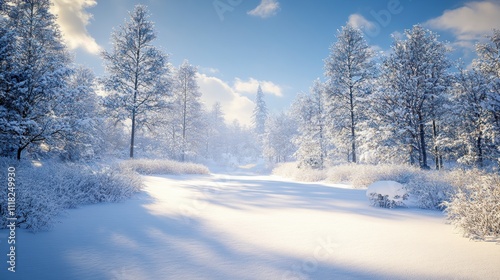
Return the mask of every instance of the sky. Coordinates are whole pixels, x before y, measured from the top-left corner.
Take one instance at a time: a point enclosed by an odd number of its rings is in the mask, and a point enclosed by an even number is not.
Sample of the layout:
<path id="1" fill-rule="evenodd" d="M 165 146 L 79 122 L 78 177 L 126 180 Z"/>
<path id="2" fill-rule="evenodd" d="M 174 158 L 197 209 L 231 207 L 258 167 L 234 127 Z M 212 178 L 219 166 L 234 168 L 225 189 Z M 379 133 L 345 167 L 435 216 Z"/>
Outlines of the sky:
<path id="1" fill-rule="evenodd" d="M 58 22 L 67 45 L 74 53 L 76 63 L 82 64 L 94 70 L 98 77 L 105 74 L 100 52 L 104 50 L 110 50 L 110 38 L 113 30 L 124 24 L 130 11 L 138 4 L 147 5 L 158 36 L 154 44 L 168 54 L 170 63 L 177 67 L 186 59 L 199 69 L 198 83 L 204 104 L 209 108 L 216 102 L 221 102 L 227 122 L 236 120 L 248 126 L 251 122 L 251 117 L 258 85 L 262 86 L 269 112 L 278 112 L 289 107 L 298 93 L 307 92 L 315 79 L 324 77 L 324 59 L 328 57 L 330 47 L 336 40 L 337 31 L 348 23 L 362 30 L 369 45 L 379 52 L 388 52 L 393 41 L 392 36 L 399 36 L 416 24 L 420 24 L 439 34 L 441 40 L 448 42 L 453 49 L 452 59 L 462 58 L 469 63 L 475 56 L 473 46 L 494 28 L 500 29 L 500 0 L 469 1 L 457 0 L 428 1 L 406 0 L 357 0 L 353 1 L 333 0 L 301 1 L 268 0 L 51 0 L 54 4 L 51 11 L 58 16 Z"/>

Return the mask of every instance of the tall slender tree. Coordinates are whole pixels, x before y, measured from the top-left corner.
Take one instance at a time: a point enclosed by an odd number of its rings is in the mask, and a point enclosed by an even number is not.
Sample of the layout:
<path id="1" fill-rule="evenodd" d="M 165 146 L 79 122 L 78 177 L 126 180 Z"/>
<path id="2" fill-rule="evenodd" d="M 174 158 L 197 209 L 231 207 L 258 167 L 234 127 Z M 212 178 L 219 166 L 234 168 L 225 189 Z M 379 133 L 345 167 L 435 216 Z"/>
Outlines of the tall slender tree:
<path id="1" fill-rule="evenodd" d="M 373 53 L 366 43 L 361 30 L 355 28 L 350 25 L 346 25 L 338 32 L 337 41 L 330 49 L 330 54 L 325 63 L 325 75 L 328 79 L 327 96 L 327 110 L 331 120 L 332 124 L 331 128 L 336 131 L 332 134 L 339 134 L 344 136 L 344 141 L 350 143 L 350 160 L 357 163 L 357 140 L 358 124 L 364 117 L 363 100 L 370 91 L 370 80 L 374 73 Z"/>
<path id="2" fill-rule="evenodd" d="M 175 110 L 180 118 L 180 134 L 182 142 L 180 160 L 185 162 L 187 153 L 197 145 L 200 139 L 199 134 L 201 131 L 202 122 L 201 121 L 202 111 L 201 94 L 196 79 L 197 73 L 197 69 L 186 60 L 185 60 L 176 71 L 174 78 L 174 96 L 175 102 L 179 107 Z"/>
<path id="3" fill-rule="evenodd" d="M 148 121 L 148 114 L 163 110 L 167 106 L 166 97 L 170 92 L 170 71 L 167 55 L 159 49 L 153 45 L 156 36 L 153 22 L 149 20 L 150 15 L 146 7 L 138 4 L 129 15 L 129 19 L 112 34 L 112 40 L 113 48 L 111 52 L 105 51 L 101 54 L 105 61 L 107 76 L 103 79 L 105 88 L 110 93 L 104 103 L 110 110 L 117 121 L 131 120 L 130 157 L 134 158 L 135 132 Z"/>

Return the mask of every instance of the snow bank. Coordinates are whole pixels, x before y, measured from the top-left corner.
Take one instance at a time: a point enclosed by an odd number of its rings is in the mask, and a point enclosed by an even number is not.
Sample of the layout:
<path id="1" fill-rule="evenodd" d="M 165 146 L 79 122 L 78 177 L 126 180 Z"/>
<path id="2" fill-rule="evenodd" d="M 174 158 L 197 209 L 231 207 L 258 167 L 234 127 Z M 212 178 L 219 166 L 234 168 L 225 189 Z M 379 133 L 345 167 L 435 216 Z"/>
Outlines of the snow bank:
<path id="1" fill-rule="evenodd" d="M 403 185 L 395 181 L 377 181 L 368 186 L 366 193 L 366 195 L 371 202 L 374 206 L 378 206 L 386 208 L 393 208 L 397 206 L 404 206 L 403 200 L 406 200 L 408 197 L 408 193 Z"/>
<path id="2" fill-rule="evenodd" d="M 141 174 L 151 175 L 152 174 L 209 174 L 210 172 L 206 166 L 199 164 L 183 162 L 178 162 L 170 160 L 137 159 L 127 160 L 120 163 L 120 167 L 124 169 L 132 170 Z"/>

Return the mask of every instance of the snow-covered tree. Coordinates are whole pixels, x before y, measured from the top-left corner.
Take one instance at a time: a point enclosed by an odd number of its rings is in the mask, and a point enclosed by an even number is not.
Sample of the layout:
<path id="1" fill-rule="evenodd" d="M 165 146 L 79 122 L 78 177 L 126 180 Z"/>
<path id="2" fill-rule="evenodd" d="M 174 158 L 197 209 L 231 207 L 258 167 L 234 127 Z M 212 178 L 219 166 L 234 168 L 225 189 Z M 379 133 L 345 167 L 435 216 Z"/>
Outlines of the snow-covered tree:
<path id="1" fill-rule="evenodd" d="M 390 129 L 393 133 L 392 137 L 394 137 L 401 152 L 407 154 L 411 164 L 418 162 L 421 168 L 428 169 L 428 124 L 433 122 L 436 115 L 434 109 L 438 107 L 436 103 L 447 89 L 448 81 L 447 69 L 451 66 L 446 56 L 447 52 L 446 45 L 439 41 L 436 34 L 417 25 L 410 30 L 405 30 L 405 40 L 395 38 L 390 55 L 385 59 L 382 71 L 383 88 L 378 92 L 378 99 L 374 103 L 380 108 L 387 107 L 395 110 L 390 111 L 379 109 L 378 113 L 384 123 L 380 126 Z"/>
<path id="2" fill-rule="evenodd" d="M 488 84 L 488 100 L 486 109 L 490 111 L 493 116 L 493 122 L 496 131 L 495 133 L 496 137 L 493 140 L 497 148 L 496 151 L 497 160 L 500 165 L 500 29 L 494 29 L 492 35 L 488 36 L 488 42 L 479 44 L 476 46 L 476 50 L 478 57 L 474 62 L 474 68 L 486 77 Z"/>
<path id="3" fill-rule="evenodd" d="M 178 107 L 173 109 L 172 113 L 176 114 L 178 117 L 180 131 L 176 133 L 180 136 L 179 140 L 181 141 L 180 161 L 185 161 L 188 154 L 195 153 L 196 149 L 201 148 L 200 146 L 203 123 L 201 118 L 203 114 L 202 110 L 201 95 L 196 79 L 197 73 L 197 69 L 186 60 L 182 64 L 176 71 L 174 75 L 173 83 L 174 104 Z"/>
<path id="4" fill-rule="evenodd" d="M 224 152 L 225 147 L 227 144 L 226 123 L 225 125 L 224 115 L 221 104 L 217 101 L 212 107 L 210 111 L 206 113 L 205 122 L 206 120 L 205 138 L 205 142 L 204 153 L 207 158 L 214 160 L 219 160 Z"/>
<path id="5" fill-rule="evenodd" d="M 478 167 L 482 167 L 486 159 L 493 154 L 494 150 L 490 149 L 494 134 L 492 130 L 493 121 L 493 115 L 488 109 L 489 102 L 488 97 L 489 92 L 487 79 L 484 75 L 475 70 L 471 70 L 459 69 L 459 73 L 455 75 L 452 92 L 451 107 L 447 116 L 447 123 L 449 127 L 451 137 L 443 140 L 453 152 L 454 156 L 462 163 L 474 165 Z"/>
<path id="6" fill-rule="evenodd" d="M 107 76 L 103 79 L 105 88 L 109 93 L 104 103 L 109 109 L 116 121 L 131 121 L 130 157 L 134 157 L 134 144 L 136 131 L 153 119 L 152 115 L 165 109 L 167 104 L 166 99 L 170 92 L 170 69 L 167 55 L 153 45 L 156 36 L 153 22 L 149 20 L 149 14 L 146 7 L 138 4 L 129 15 L 129 19 L 112 34 L 112 40 L 113 48 L 111 52 L 105 51 L 101 54 L 105 61 Z"/>
<path id="7" fill-rule="evenodd" d="M 14 152 L 19 160 L 23 151 L 34 144 L 41 145 L 57 135 L 61 134 L 66 127 L 62 119 L 58 115 L 63 109 L 67 79 L 71 72 L 69 67 L 70 59 L 63 43 L 59 29 L 55 22 L 55 17 L 49 12 L 50 0 L 13 0 L 5 2 L 0 33 L 0 56 L 2 72 L 0 79 L 0 125 L 2 154 L 10 154 Z"/>
<path id="8" fill-rule="evenodd" d="M 255 103 L 255 107 L 253 111 L 253 123 L 255 128 L 255 132 L 260 136 L 265 132 L 265 123 L 267 119 L 268 115 L 267 107 L 265 102 L 264 99 L 264 95 L 261 87 L 259 84 L 257 91 L 257 93 Z"/>
<path id="9" fill-rule="evenodd" d="M 357 142 L 358 124 L 364 117 L 365 111 L 363 101 L 366 96 L 370 93 L 370 80 L 374 74 L 373 54 L 363 37 L 362 31 L 353 27 L 350 25 L 346 25 L 338 32 L 337 41 L 330 49 L 330 54 L 325 63 L 325 75 L 328 79 L 326 106 L 325 107 L 329 116 L 331 124 L 331 135 L 335 135 L 341 139 L 340 141 L 349 144 L 350 161 L 357 162 Z"/>
<path id="10" fill-rule="evenodd" d="M 294 120 L 286 113 L 283 112 L 277 115 L 270 115 L 266 121 L 263 139 L 263 155 L 271 161 L 273 161 L 277 163 L 291 160 L 296 150 L 296 148 L 292 140 L 297 132 L 297 126 Z"/>
<path id="11" fill-rule="evenodd" d="M 95 92 L 96 88 L 96 80 L 93 72 L 87 68 L 79 66 L 73 72 L 68 81 L 68 87 L 65 93 L 66 94 L 65 103 L 62 108 L 63 110 L 60 115 L 65 121 L 67 128 L 58 140 L 59 144 L 58 146 L 59 152 L 64 159 L 71 160 L 87 159 L 92 158 L 99 152 L 103 145 L 101 137 L 103 132 L 99 128 L 102 122 L 101 109 L 100 105 L 101 101 Z"/>
<path id="12" fill-rule="evenodd" d="M 304 94 L 299 95 L 292 106 L 291 113 L 297 124 L 298 128 L 298 134 L 294 137 L 293 141 L 297 148 L 294 157 L 300 162 L 298 164 L 320 169 L 324 168 L 325 162 L 327 160 L 328 140 L 326 134 L 326 123 L 324 109 L 324 85 L 318 80 L 316 80 L 308 95 Z"/>

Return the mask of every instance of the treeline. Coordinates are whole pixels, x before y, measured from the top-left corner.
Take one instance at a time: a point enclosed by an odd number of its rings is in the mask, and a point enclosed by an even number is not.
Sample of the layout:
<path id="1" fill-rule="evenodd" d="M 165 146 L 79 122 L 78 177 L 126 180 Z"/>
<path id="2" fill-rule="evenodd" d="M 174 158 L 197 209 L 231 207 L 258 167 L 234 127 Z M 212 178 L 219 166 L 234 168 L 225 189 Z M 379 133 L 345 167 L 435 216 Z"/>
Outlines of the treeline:
<path id="1" fill-rule="evenodd" d="M 112 49 L 101 53 L 105 66 L 105 75 L 97 78 L 92 71 L 74 63 L 68 50 L 64 44 L 54 16 L 49 12 L 50 0 L 7 0 L 0 3 L 0 156 L 21 159 L 24 155 L 29 158 L 58 158 L 71 161 L 88 160 L 106 156 L 133 157 L 139 151 L 139 157 L 169 158 L 182 161 L 204 159 L 239 160 L 257 154 L 258 147 L 253 139 L 253 130 L 236 123 L 226 125 L 221 104 L 216 104 L 210 109 L 206 110 L 200 99 L 201 95 L 197 83 L 198 69 L 185 60 L 179 67 L 172 66 L 166 53 L 154 45 L 156 37 L 153 23 L 145 6 L 137 5 L 123 25 L 119 26 L 111 35 Z"/>
<path id="2" fill-rule="evenodd" d="M 500 31 L 495 29 L 485 42 L 476 45 L 477 57 L 469 68 L 458 62 L 451 62 L 449 56 L 450 48 L 438 38 L 436 34 L 418 25 L 404 32 L 401 38 L 395 36 L 390 52 L 378 55 L 366 42 L 361 31 L 348 25 L 338 31 L 337 40 L 331 47 L 330 54 L 325 60 L 325 79 L 315 81 L 309 93 L 300 94 L 289 111 L 269 117 L 264 138 L 266 155 L 277 162 L 294 157 L 303 166 L 322 169 L 325 165 L 345 162 L 362 163 L 404 163 L 418 166 L 423 169 L 442 169 L 446 162 L 452 165 L 460 164 L 477 167 L 498 167 L 500 159 Z M 290 148 L 286 139 L 293 139 L 294 147 Z"/>

